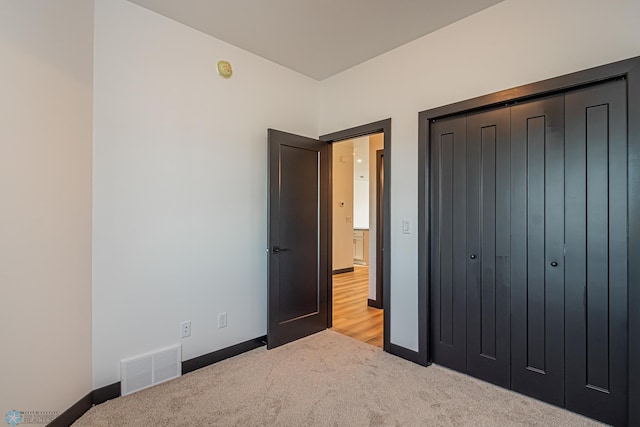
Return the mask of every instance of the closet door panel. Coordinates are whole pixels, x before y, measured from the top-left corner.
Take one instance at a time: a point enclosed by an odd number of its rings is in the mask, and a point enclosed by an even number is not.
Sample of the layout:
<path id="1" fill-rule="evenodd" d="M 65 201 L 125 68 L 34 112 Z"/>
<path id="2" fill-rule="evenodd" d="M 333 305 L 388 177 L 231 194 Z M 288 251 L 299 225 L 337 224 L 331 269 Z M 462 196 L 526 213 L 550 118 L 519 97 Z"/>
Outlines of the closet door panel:
<path id="1" fill-rule="evenodd" d="M 627 269 L 627 182 L 626 81 L 617 81 L 566 94 L 566 351 L 566 408 L 615 425 L 625 425 L 627 418 L 627 332 L 627 294 L 628 290 Z"/>
<path id="2" fill-rule="evenodd" d="M 467 350 L 467 370 L 469 374 L 504 387 L 510 387 L 510 327 L 509 323 L 510 307 L 510 228 L 510 109 L 503 108 L 496 110 L 469 115 L 467 119 Z"/>
<path id="3" fill-rule="evenodd" d="M 530 102 L 512 107 L 512 222 L 512 388 L 517 391 L 560 406 L 564 405 L 564 95 Z"/>
<path id="4" fill-rule="evenodd" d="M 465 117 L 440 120 L 432 125 L 432 163 L 431 168 L 433 188 L 432 199 L 432 224 L 433 236 L 431 293 L 433 302 L 432 331 L 433 340 L 432 349 L 434 362 L 462 372 L 466 372 L 466 233 L 466 148 Z"/>

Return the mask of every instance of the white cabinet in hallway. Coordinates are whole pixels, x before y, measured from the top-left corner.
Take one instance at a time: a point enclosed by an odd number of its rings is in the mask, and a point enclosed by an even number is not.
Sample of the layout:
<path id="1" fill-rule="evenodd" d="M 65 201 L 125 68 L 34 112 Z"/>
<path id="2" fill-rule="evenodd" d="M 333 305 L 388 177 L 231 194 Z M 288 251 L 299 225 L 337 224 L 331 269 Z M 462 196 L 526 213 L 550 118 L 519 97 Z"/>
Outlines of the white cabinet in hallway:
<path id="1" fill-rule="evenodd" d="M 354 229 L 353 234 L 353 244 L 354 264 L 363 265 L 368 265 L 369 255 L 369 229 Z"/>

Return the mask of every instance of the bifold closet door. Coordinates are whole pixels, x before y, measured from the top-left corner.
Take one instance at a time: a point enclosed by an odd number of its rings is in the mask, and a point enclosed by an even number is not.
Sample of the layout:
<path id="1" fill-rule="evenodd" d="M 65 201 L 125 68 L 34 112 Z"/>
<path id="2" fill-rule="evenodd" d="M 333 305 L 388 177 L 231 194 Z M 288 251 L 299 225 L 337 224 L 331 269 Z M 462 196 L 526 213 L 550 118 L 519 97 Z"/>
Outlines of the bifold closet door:
<path id="1" fill-rule="evenodd" d="M 466 205 L 467 221 L 466 225 L 467 305 L 467 372 L 476 377 L 507 388 L 510 386 L 510 154 L 510 108 L 501 108 L 494 110 L 468 115 L 466 120 L 467 136 L 467 172 Z"/>
<path id="2" fill-rule="evenodd" d="M 432 213 L 431 220 L 432 238 L 431 265 L 432 326 L 432 356 L 433 362 L 466 373 L 466 185 L 466 117 L 457 117 L 438 121 L 431 126 L 431 151 Z"/>
<path id="3" fill-rule="evenodd" d="M 628 405 L 628 215 L 628 199 L 628 174 L 626 80 L 618 80 L 494 110 L 443 119 L 431 124 L 431 302 L 432 336 L 431 347 L 434 362 L 614 425 L 627 425 Z"/>
<path id="4" fill-rule="evenodd" d="M 512 106 L 511 185 L 512 210 L 511 215 L 512 245 L 511 273 L 512 295 L 512 389 L 559 406 L 564 404 L 564 121 L 564 94 L 552 97 Z"/>
<path id="5" fill-rule="evenodd" d="M 627 164 L 626 81 L 617 81 L 572 92 L 566 94 L 566 158 L 566 264 L 565 268 L 566 282 L 566 346 L 566 408 L 615 425 L 625 425 L 627 421 L 628 381 L 627 356 L 628 347 L 627 304 L 628 281 L 627 226 L 628 205 Z"/>
<path id="6" fill-rule="evenodd" d="M 432 327 L 433 334 L 432 349 L 434 362 L 505 387 L 510 387 L 509 277 L 510 167 L 509 141 L 510 135 L 509 108 L 441 120 L 432 125 L 432 214 L 433 246 L 431 263 Z"/>

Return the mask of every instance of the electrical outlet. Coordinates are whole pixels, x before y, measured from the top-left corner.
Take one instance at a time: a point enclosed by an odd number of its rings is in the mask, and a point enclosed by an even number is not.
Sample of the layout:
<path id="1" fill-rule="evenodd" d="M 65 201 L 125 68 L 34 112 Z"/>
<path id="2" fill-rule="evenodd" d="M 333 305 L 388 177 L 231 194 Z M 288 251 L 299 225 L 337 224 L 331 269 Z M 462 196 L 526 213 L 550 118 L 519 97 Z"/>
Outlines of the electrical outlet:
<path id="1" fill-rule="evenodd" d="M 218 314 L 218 328 L 223 328 L 227 327 L 227 313 L 225 312 Z"/>
<path id="2" fill-rule="evenodd" d="M 183 321 L 180 326 L 181 330 L 180 334 L 181 338 L 186 338 L 191 336 L 191 321 Z"/>

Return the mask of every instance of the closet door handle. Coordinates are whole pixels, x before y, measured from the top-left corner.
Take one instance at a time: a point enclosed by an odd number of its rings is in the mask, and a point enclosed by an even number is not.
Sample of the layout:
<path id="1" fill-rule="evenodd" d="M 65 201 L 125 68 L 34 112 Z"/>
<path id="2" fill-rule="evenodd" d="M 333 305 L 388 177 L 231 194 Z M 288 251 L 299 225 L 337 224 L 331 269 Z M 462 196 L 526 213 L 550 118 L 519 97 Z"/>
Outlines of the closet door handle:
<path id="1" fill-rule="evenodd" d="M 470 257 L 470 259 L 474 260 L 475 259 L 478 257 L 474 254 L 471 254 Z"/>
<path id="2" fill-rule="evenodd" d="M 553 267 L 557 267 L 558 265 L 558 263 L 554 261 L 555 262 L 551 262 L 550 265 Z"/>
<path id="3" fill-rule="evenodd" d="M 277 253 L 290 250 L 287 248 L 281 248 L 277 246 L 274 246 L 272 250 L 273 253 Z"/>

